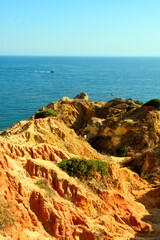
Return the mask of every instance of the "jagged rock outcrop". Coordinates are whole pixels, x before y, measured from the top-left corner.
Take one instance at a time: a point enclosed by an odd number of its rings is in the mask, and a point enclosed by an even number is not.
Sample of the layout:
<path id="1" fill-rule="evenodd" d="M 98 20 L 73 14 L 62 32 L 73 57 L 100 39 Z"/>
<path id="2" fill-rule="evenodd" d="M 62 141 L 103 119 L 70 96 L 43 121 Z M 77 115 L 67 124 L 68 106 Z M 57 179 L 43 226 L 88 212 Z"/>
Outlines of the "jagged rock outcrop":
<path id="1" fill-rule="evenodd" d="M 153 148 L 147 149 L 149 150 L 144 151 L 139 155 L 131 159 L 130 166 L 134 171 L 138 172 L 140 176 L 146 179 L 150 182 L 154 184 L 159 184 L 160 182 L 160 148 L 159 144 Z M 127 167 L 127 164 L 126 165 Z"/>
<path id="2" fill-rule="evenodd" d="M 79 95 L 78 93 L 74 99 L 82 99 L 88 101 L 88 97 L 87 93 L 81 92 Z"/>
<path id="3" fill-rule="evenodd" d="M 5 146 L 4 147 L 9 154 L 15 153 L 23 157 L 26 153 L 34 158 L 39 157 L 43 159 L 48 159 L 49 155 L 49 160 L 54 159 L 54 155 L 58 162 L 59 155 L 61 159 L 75 156 L 76 155 L 80 157 L 85 157 L 93 159 L 100 158 L 100 155 L 85 141 L 80 140 L 80 138 L 75 134 L 74 130 L 70 129 L 61 121 L 56 118 L 49 117 L 47 118 L 43 118 L 32 121 L 22 121 L 16 124 L 10 129 L 1 132 L 1 134 L 6 141 L 1 144 Z M 9 144 L 7 139 L 9 138 Z"/>
<path id="4" fill-rule="evenodd" d="M 158 179 L 150 183 L 140 178 L 138 174 L 125 167 L 120 168 L 118 163 L 121 162 L 132 169 L 139 168 L 143 177 L 147 173 L 152 175 L 151 167 L 158 172 L 159 164 L 159 155 L 158 144 L 152 152 L 147 149 L 159 143 L 159 112 L 155 109 L 145 109 L 136 105 L 132 100 L 117 99 L 104 103 L 65 98 L 56 103 L 52 103 L 47 106 L 55 110 L 58 114 L 58 118 L 51 117 L 27 121 L 21 121 L 10 128 L 0 133 L 0 202 L 10 205 L 8 213 L 13 216 L 14 222 L 3 229 L 0 229 L 0 239 L 21 240 L 50 240 L 54 239 L 79 240 L 114 240 L 149 239 L 154 240 L 160 237 L 159 218 L 159 184 Z M 88 159 L 100 159 L 106 161 L 109 165 L 107 178 L 95 173 L 94 178 L 90 179 L 80 179 L 71 177 L 56 165 L 61 161 L 73 157 L 84 157 Z M 126 143 L 132 154 L 137 153 L 135 158 L 120 158 L 102 155 L 95 150 L 82 137 L 76 135 L 75 130 L 94 145 L 92 140 L 96 141 L 94 148 L 101 142 L 102 146 L 106 145 L 107 151 L 115 153 L 114 149 Z M 110 149 L 103 137 L 108 137 L 108 133 L 110 138 Z M 48 183 L 47 188 L 42 188 L 38 181 Z M 140 140 L 135 141 L 134 136 L 141 136 Z M 115 137 L 120 139 L 114 142 Z M 96 140 L 100 136 L 102 140 Z"/>
<path id="5" fill-rule="evenodd" d="M 97 188 L 97 195 L 86 185 L 77 179 L 70 177 L 50 161 L 37 158 L 27 157 L 28 158 L 18 156 L 14 159 L 9 156 L 3 150 L 1 153 L 0 177 L 1 187 L 1 199 L 6 199 L 10 205 L 15 218 L 16 224 L 7 228 L 6 232 L 1 232 L 1 235 L 9 237 L 14 240 L 19 239 L 61 239 L 113 239 L 119 236 L 122 239 L 129 239 L 138 231 L 151 232 L 151 227 L 140 219 L 148 213 L 143 206 L 135 202 L 131 194 L 129 198 L 123 188 L 122 193 L 118 192 L 118 188 L 121 192 L 121 187 L 117 185 L 117 191 L 103 187 L 103 189 Z M 46 179 L 51 187 L 54 191 L 53 196 L 50 197 L 45 190 L 40 189 L 36 184 L 38 179 Z M 137 187 L 134 183 L 132 188 L 146 189 L 147 185 L 130 173 L 130 177 L 133 178 L 133 182 L 137 181 Z M 139 216 L 134 215 L 139 208 Z M 112 180 L 116 179 L 116 174 Z M 134 225 L 131 224 L 134 220 Z"/>
<path id="6" fill-rule="evenodd" d="M 106 103 L 102 102 L 84 101 L 80 99 L 75 99 L 65 100 L 63 99 L 58 102 L 52 102 L 44 108 L 50 108 L 54 110 L 58 113 L 58 118 L 64 121 L 65 124 L 72 129 L 74 129 L 76 133 L 83 136 L 91 145 L 99 151 L 109 154 L 117 155 L 120 148 L 126 148 L 128 156 L 132 156 L 136 153 L 140 153 L 140 152 L 149 148 L 153 148 L 157 144 L 159 143 L 160 130 L 160 111 L 154 107 L 146 106 L 142 106 L 135 104 L 133 100 L 126 99 L 120 98 L 116 98 Z"/>

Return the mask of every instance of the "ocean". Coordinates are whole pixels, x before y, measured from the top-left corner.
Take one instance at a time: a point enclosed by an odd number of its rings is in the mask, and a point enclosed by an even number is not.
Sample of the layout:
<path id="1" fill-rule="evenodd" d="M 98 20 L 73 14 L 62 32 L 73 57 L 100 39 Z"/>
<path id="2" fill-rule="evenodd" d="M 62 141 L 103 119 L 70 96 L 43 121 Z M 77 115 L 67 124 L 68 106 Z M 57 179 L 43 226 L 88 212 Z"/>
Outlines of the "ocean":
<path id="1" fill-rule="evenodd" d="M 8 128 L 13 124 L 21 120 L 29 119 L 38 109 L 52 101 L 59 101 L 63 96 L 67 96 L 70 98 L 74 98 L 79 92 L 87 92 L 90 100 L 97 101 L 107 101 L 113 98 L 119 97 L 126 98 L 130 98 L 144 102 L 154 98 L 160 98 L 160 57 L 45 57 L 13 56 L 0 56 L 0 107 L 1 111 L 0 118 L 0 130 Z M 50 71 L 55 71 L 55 73 L 51 73 Z"/>

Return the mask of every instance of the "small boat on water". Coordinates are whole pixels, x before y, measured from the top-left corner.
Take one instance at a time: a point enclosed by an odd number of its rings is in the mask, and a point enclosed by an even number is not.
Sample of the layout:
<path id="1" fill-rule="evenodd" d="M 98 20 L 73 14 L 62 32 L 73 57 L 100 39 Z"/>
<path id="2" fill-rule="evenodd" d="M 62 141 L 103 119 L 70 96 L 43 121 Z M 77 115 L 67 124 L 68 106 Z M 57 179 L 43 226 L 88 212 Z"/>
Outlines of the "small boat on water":
<path id="1" fill-rule="evenodd" d="M 55 73 L 55 71 L 51 70 L 50 73 Z"/>

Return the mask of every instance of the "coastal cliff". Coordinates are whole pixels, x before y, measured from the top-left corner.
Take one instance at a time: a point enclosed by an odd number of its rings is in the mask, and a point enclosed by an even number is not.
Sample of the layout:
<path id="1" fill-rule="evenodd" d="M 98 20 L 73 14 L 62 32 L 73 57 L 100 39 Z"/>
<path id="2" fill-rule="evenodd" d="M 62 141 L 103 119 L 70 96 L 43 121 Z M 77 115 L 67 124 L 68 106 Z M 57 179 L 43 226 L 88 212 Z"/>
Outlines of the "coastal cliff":
<path id="1" fill-rule="evenodd" d="M 79 94 L 73 99 L 65 97 L 58 102 L 52 102 L 38 111 L 55 110 L 57 115 L 37 118 L 35 113 L 30 120 L 22 121 L 14 125 L 9 129 L 0 132 L 0 240 L 49 240 L 54 239 L 65 240 L 93 240 L 104 239 L 108 240 L 151 239 L 160 239 L 160 209 L 160 180 L 160 159 L 159 155 L 160 117 L 159 108 L 154 106 L 143 106 L 136 103 L 132 100 L 119 98 L 111 100 L 107 103 L 89 101 L 87 94 Z M 58 164 L 67 159 L 84 159 L 94 161 L 98 160 L 107 164 L 107 175 L 100 174 L 98 171 L 94 171 L 94 175 L 89 177 L 81 177 L 71 176 L 61 169 Z"/>

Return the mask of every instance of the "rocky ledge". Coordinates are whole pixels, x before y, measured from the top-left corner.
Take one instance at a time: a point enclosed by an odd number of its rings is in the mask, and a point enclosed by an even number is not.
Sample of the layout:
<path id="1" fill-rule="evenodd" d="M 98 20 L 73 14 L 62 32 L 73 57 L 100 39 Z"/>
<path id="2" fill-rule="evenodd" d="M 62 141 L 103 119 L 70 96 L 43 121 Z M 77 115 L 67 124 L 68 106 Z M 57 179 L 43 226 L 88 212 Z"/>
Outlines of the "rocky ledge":
<path id="1" fill-rule="evenodd" d="M 38 115 L 33 115 L 29 121 L 22 121 L 14 125 L 9 129 L 0 132 L 0 240 L 49 240 L 54 239 L 65 240 L 93 240 L 104 239 L 108 240 L 151 239 L 160 239 L 160 153 L 159 149 L 160 139 L 160 115 L 159 106 L 154 103 L 139 105 L 131 99 L 116 98 L 106 103 L 89 101 L 87 93 L 80 93 L 73 99 L 65 97 L 58 102 L 52 102 L 38 111 Z M 66 162 L 70 159 L 83 159 L 92 159 L 93 164 L 96 159 L 107 165 L 107 175 L 103 175 L 103 170 L 99 173 L 97 169 L 90 176 L 69 174 L 61 169 L 59 163 Z M 72 165 L 71 171 L 75 170 Z M 82 166 L 84 173 L 85 166 Z"/>

